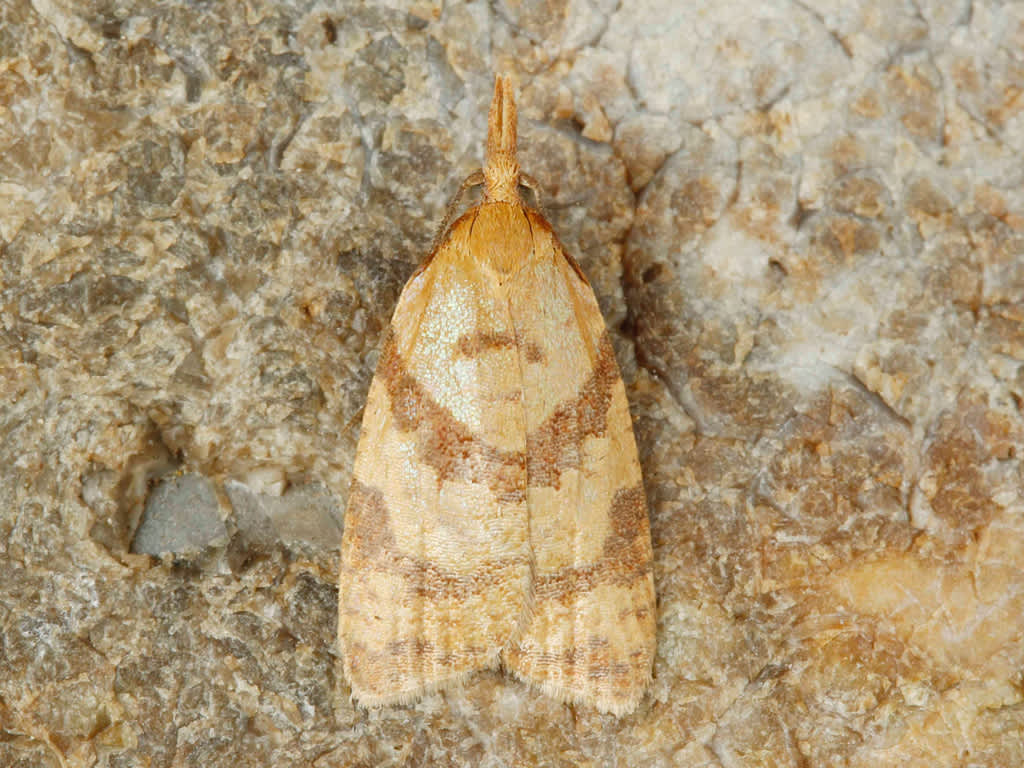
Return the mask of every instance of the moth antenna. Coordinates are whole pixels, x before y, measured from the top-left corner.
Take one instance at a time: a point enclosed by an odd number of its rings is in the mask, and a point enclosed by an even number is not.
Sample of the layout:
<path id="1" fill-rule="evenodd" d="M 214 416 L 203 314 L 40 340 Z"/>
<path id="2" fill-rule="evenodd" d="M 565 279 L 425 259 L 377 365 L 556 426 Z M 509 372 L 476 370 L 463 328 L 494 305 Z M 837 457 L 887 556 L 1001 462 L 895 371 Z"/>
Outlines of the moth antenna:
<path id="1" fill-rule="evenodd" d="M 494 94 L 489 114 L 485 161 L 483 170 L 485 187 L 485 202 L 520 202 L 518 188 L 520 180 L 520 168 L 516 157 L 517 151 L 517 113 L 512 88 L 508 78 L 504 76 L 496 76 Z"/>

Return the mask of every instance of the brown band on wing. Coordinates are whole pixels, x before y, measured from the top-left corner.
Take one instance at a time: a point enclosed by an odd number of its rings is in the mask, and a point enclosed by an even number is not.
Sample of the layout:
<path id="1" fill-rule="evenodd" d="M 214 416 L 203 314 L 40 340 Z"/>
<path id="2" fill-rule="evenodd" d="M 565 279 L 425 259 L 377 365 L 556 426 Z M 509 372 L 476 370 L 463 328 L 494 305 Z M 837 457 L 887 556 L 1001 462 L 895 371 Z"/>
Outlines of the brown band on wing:
<path id="1" fill-rule="evenodd" d="M 593 370 L 576 395 L 560 404 L 541 425 L 526 436 L 527 452 L 501 450 L 481 441 L 432 397 L 407 370 L 398 350 L 396 336 L 389 330 L 382 349 L 378 370 L 389 394 L 392 414 L 399 430 L 418 433 L 418 457 L 437 472 L 439 480 L 458 480 L 486 486 L 495 493 L 500 503 L 518 504 L 524 502 L 526 478 L 532 487 L 558 487 L 563 470 L 580 467 L 580 446 L 586 437 L 605 435 L 614 385 L 621 379 L 608 332 L 602 334 Z M 490 334 L 491 338 L 478 341 L 466 336 L 459 344 L 469 350 L 476 350 L 486 343 L 503 344 L 508 334 Z M 539 349 L 531 353 L 528 346 L 525 350 L 528 362 L 543 354 Z"/>
<path id="2" fill-rule="evenodd" d="M 467 334 L 463 334 L 458 340 L 456 344 L 459 353 L 464 357 L 471 358 L 479 356 L 493 350 L 500 349 L 522 348 L 522 352 L 528 362 L 533 363 L 543 362 L 545 356 L 543 350 L 534 342 L 527 341 L 507 331 L 498 332 L 484 331 Z"/>
<path id="3" fill-rule="evenodd" d="M 546 362 L 546 355 L 542 347 L 536 343 L 531 341 L 525 341 L 520 338 L 519 344 L 526 362 L 531 364 L 542 363 Z"/>
<path id="4" fill-rule="evenodd" d="M 459 670 L 478 669 L 484 661 L 493 656 L 493 649 L 471 645 L 461 646 L 457 649 L 439 648 L 434 644 L 421 638 L 408 638 L 389 642 L 383 651 L 371 651 L 364 643 L 354 642 L 347 648 L 346 658 L 351 674 L 357 678 L 372 678 L 378 687 L 382 679 L 395 689 L 401 689 L 403 683 L 407 683 L 410 673 L 431 669 Z"/>
<path id="5" fill-rule="evenodd" d="M 611 567 L 608 561 L 603 559 L 591 565 L 561 568 L 554 573 L 539 577 L 535 583 L 534 592 L 537 600 L 554 601 L 565 603 L 576 602 L 581 594 L 589 592 L 602 585 L 628 587 L 645 578 L 651 571 L 651 563 L 648 557 L 632 557 L 628 567 Z M 638 608 L 637 616 L 646 611 Z"/>
<path id="6" fill-rule="evenodd" d="M 604 332 L 599 342 L 597 358 L 591 374 L 574 397 L 561 403 L 539 427 L 527 434 L 527 470 L 530 487 L 558 487 L 562 470 L 580 467 L 580 449 L 585 437 L 605 435 L 614 384 L 621 379 L 609 334 Z"/>
<path id="7" fill-rule="evenodd" d="M 521 578 L 529 562 L 529 557 L 525 555 L 493 559 L 475 567 L 469 573 L 457 573 L 426 560 L 402 552 L 396 543 L 384 494 L 380 490 L 353 479 L 345 522 L 350 539 L 359 556 L 373 563 L 374 570 L 386 570 L 402 578 L 406 589 L 411 594 L 431 601 L 462 600 L 503 584 L 512 583 Z"/>
<path id="8" fill-rule="evenodd" d="M 518 345 L 514 334 L 507 331 L 477 331 L 472 333 L 463 334 L 458 340 L 456 345 L 460 354 L 465 357 L 475 357 L 493 350 L 514 348 Z"/>
<path id="9" fill-rule="evenodd" d="M 632 488 L 618 490 L 613 499 L 610 509 L 611 532 L 604 541 L 602 557 L 613 560 L 627 561 L 635 555 L 635 544 L 639 538 L 644 544 L 649 538 L 649 525 L 646 498 L 642 485 L 638 485 Z"/>
<path id="10" fill-rule="evenodd" d="M 597 561 L 586 565 L 565 567 L 536 578 L 534 589 L 536 600 L 543 601 L 576 602 L 580 595 L 603 585 L 628 587 L 647 577 L 652 568 L 650 550 L 647 544 L 646 504 L 642 486 L 620 490 L 614 496 L 609 513 L 612 520 L 612 531 L 605 540 L 602 555 Z M 640 613 L 647 609 L 639 607 Z"/>
<path id="11" fill-rule="evenodd" d="M 453 668 L 463 664 L 466 656 L 481 656 L 489 654 L 489 649 L 485 647 L 469 645 L 461 646 L 456 650 L 452 649 L 437 648 L 435 644 L 421 637 L 412 638 L 393 641 L 387 644 L 385 651 L 381 656 L 410 656 L 419 660 L 427 660 L 431 663 L 439 666 Z"/>
<path id="12" fill-rule="evenodd" d="M 369 559 L 382 551 L 391 551 L 394 547 L 394 538 L 386 502 L 381 492 L 353 478 L 350 489 L 344 523 L 346 533 L 362 556 Z"/>
<path id="13" fill-rule="evenodd" d="M 407 370 L 398 350 L 397 341 L 393 332 L 389 330 L 383 346 L 377 372 L 386 386 L 391 404 L 391 411 L 397 426 L 401 431 L 417 433 L 417 457 L 437 472 L 439 482 L 456 480 L 489 487 L 501 504 L 519 504 L 525 502 L 526 458 L 524 452 L 499 449 L 480 440 L 432 397 Z"/>
<path id="14" fill-rule="evenodd" d="M 490 331 L 478 331 L 473 333 L 463 334 L 458 340 L 456 344 L 459 352 L 462 356 L 471 358 L 496 349 L 507 349 L 516 347 L 515 335 L 507 331 L 496 332 Z"/>
<path id="15" fill-rule="evenodd" d="M 529 562 L 527 555 L 497 558 L 475 567 L 468 573 L 458 574 L 425 560 L 407 555 L 399 555 L 393 558 L 397 571 L 407 583 L 410 592 L 436 605 L 443 601 L 463 601 L 472 596 L 481 594 L 499 586 L 513 584 L 520 580 Z"/>

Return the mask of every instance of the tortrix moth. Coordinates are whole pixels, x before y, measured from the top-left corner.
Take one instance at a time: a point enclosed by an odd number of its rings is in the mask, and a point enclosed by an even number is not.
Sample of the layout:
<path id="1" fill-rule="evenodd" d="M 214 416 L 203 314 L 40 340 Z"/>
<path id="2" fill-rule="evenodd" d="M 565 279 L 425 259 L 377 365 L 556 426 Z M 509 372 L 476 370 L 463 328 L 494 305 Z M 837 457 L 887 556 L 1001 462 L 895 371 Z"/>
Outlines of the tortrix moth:
<path id="1" fill-rule="evenodd" d="M 508 80 L 499 76 L 491 105 L 484 168 L 464 184 L 484 184 L 483 200 L 443 231 L 434 250 L 405 285 L 385 338 L 367 400 L 346 514 L 341 554 L 338 633 L 344 673 L 356 701 L 368 706 L 404 703 L 463 680 L 475 671 L 501 666 L 554 698 L 617 714 L 632 712 L 649 684 L 655 647 L 655 598 L 647 507 L 627 400 L 611 342 L 592 289 L 576 261 L 566 253 L 545 218 L 520 199 L 521 172 L 516 157 L 516 109 Z"/>

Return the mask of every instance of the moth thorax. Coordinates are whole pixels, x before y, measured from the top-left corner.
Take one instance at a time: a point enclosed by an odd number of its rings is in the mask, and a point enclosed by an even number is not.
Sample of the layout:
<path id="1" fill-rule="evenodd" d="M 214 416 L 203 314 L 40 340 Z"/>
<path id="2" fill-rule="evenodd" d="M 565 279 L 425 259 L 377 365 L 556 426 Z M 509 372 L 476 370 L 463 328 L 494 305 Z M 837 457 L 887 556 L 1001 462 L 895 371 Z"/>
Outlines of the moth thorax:
<path id="1" fill-rule="evenodd" d="M 500 153 L 496 155 L 489 157 L 483 170 L 485 183 L 485 199 L 490 202 L 519 202 L 518 188 L 520 180 L 520 167 L 513 154 Z"/>

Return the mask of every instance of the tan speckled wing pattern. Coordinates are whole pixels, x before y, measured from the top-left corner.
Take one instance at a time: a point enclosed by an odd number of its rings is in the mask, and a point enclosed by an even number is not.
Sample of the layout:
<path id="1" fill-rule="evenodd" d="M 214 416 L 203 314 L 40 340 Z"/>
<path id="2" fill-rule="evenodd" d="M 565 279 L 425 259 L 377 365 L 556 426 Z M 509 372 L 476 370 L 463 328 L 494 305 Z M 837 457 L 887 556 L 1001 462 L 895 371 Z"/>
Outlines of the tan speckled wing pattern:
<path id="1" fill-rule="evenodd" d="M 404 702 L 499 663 L 553 697 L 620 714 L 633 710 L 649 683 L 656 641 L 650 536 L 639 463 L 622 379 L 593 291 L 539 214 L 523 206 L 516 191 L 515 112 L 507 84 L 499 78 L 491 114 L 484 202 L 461 217 L 402 292 L 369 393 L 346 516 L 340 575 L 339 636 L 344 672 L 356 699 L 367 706 Z"/>
<path id="2" fill-rule="evenodd" d="M 507 667 L 557 698 L 594 704 L 601 709 L 618 713 L 633 710 L 649 679 L 654 652 L 655 622 L 650 533 L 641 473 L 625 391 L 601 313 L 592 292 L 541 216 L 530 212 L 534 241 L 533 256 L 509 287 L 509 305 L 520 340 L 527 429 L 528 508 L 531 545 L 534 560 L 533 615 L 524 632 L 502 652 Z"/>

